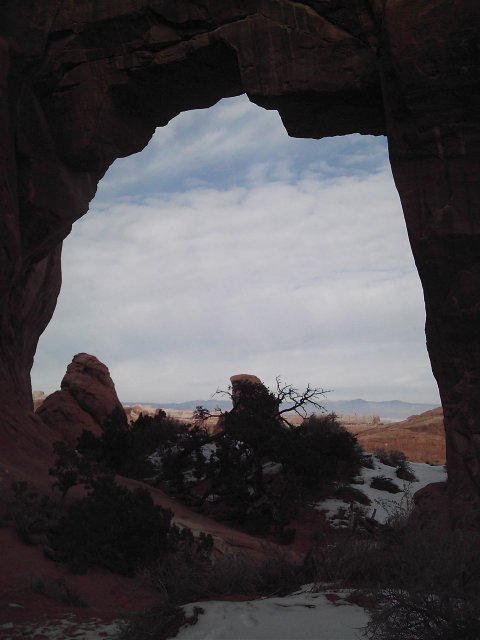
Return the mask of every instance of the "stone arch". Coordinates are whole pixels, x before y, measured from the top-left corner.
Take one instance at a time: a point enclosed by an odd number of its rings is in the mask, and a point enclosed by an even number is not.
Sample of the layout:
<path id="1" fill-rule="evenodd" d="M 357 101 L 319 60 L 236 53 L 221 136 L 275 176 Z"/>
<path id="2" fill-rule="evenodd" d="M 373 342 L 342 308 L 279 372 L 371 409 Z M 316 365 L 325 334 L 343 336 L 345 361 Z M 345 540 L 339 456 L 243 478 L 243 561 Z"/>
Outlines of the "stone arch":
<path id="1" fill-rule="evenodd" d="M 317 138 L 354 132 L 387 134 L 394 178 L 402 201 L 411 245 L 425 292 L 427 345 L 444 406 L 451 491 L 478 507 L 480 500 L 480 304 L 477 297 L 480 286 L 479 156 L 480 49 L 478 38 L 480 11 L 477 0 L 430 0 L 419 7 L 415 0 L 297 0 L 188 0 L 125 0 L 121 2 L 21 0 L 13 7 L 0 9 L 0 92 L 3 144 L 0 153 L 1 232 L 0 237 L 0 376 L 3 400 L 15 424 L 20 424 L 31 405 L 29 374 L 38 338 L 52 315 L 59 289 L 61 243 L 74 221 L 86 212 L 99 180 L 113 160 L 144 148 L 157 125 L 163 125 L 182 110 L 209 106 L 221 98 L 245 93 L 259 106 L 278 110 L 289 135 Z"/>

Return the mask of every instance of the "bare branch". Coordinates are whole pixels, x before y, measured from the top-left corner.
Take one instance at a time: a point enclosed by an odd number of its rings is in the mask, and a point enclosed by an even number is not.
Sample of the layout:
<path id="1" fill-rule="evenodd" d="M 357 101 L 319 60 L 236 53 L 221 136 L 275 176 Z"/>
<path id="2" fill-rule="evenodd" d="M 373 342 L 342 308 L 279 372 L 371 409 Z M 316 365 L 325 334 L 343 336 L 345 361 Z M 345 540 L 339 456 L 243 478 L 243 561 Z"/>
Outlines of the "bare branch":
<path id="1" fill-rule="evenodd" d="M 280 416 L 289 412 L 294 412 L 302 418 L 306 418 L 309 413 L 309 408 L 313 407 L 322 412 L 326 411 L 325 407 L 320 402 L 320 398 L 323 398 L 330 391 L 319 388 L 311 387 L 309 383 L 305 390 L 301 391 L 291 385 L 283 384 L 278 376 L 276 379 L 277 389 L 277 398 L 281 404 L 291 403 L 289 406 L 279 411 Z M 287 419 L 281 418 L 291 426 Z"/>

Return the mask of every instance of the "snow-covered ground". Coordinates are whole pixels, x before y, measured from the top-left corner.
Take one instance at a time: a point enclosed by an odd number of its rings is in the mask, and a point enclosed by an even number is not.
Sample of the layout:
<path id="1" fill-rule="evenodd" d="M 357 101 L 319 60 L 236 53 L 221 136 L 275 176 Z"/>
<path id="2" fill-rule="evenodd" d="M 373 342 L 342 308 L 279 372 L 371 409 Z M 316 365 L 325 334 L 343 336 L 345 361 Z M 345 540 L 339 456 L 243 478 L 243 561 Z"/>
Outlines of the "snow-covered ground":
<path id="1" fill-rule="evenodd" d="M 113 640 L 118 634 L 119 628 L 116 623 L 106 624 L 97 619 L 93 619 L 90 621 L 78 621 L 75 616 L 70 615 L 62 619 L 58 619 L 47 621 L 43 623 L 27 623 L 19 625 L 8 623 L 0 625 L 0 638 L 3 640 L 18 640 L 26 638 L 37 640 L 105 640 L 109 639 Z"/>
<path id="2" fill-rule="evenodd" d="M 205 610 L 199 617 L 196 625 L 182 628 L 176 637 L 180 640 L 357 640 L 362 637 L 362 630 L 368 622 L 368 615 L 365 610 L 345 599 L 349 591 L 340 591 L 315 593 L 307 586 L 297 593 L 284 597 L 265 598 L 246 602 L 202 602 L 184 606 L 188 615 L 192 615 L 194 605 Z M 398 507 L 409 510 L 414 492 L 430 483 L 446 481 L 446 472 L 443 466 L 433 466 L 421 463 L 409 463 L 418 481 L 409 483 L 398 479 L 394 468 L 383 464 L 374 457 L 374 469 L 362 468 L 360 484 L 352 485 L 364 492 L 373 503 L 364 509 L 369 517 L 375 509 L 375 519 L 383 524 Z M 347 520 L 349 505 L 337 498 L 317 504 L 316 508 L 327 512 L 327 516 L 334 522 L 340 522 L 337 518 L 339 510 L 344 510 Z M 382 476 L 392 479 L 402 490 L 395 494 L 372 488 L 369 483 L 376 476 Z"/>
<path id="3" fill-rule="evenodd" d="M 348 591 L 337 591 L 333 594 L 312 593 L 308 586 L 296 593 L 285 597 L 274 597 L 244 602 L 203 602 L 187 605 L 185 609 L 188 615 L 192 614 L 194 606 L 202 607 L 204 611 L 195 625 L 182 628 L 177 636 L 178 640 L 356 640 L 361 637 L 361 629 L 368 623 L 368 616 L 362 608 L 347 601 Z"/>
<path id="4" fill-rule="evenodd" d="M 362 636 L 362 630 L 368 622 L 368 615 L 365 610 L 347 600 L 349 592 L 345 590 L 324 591 L 320 593 L 313 592 L 311 586 L 306 586 L 290 596 L 265 598 L 241 602 L 213 601 L 192 603 L 183 607 L 189 617 L 195 606 L 203 608 L 203 612 L 195 625 L 182 627 L 177 636 L 178 640 L 359 640 Z M 430 483 L 446 480 L 446 472 L 443 466 L 435 466 L 419 463 L 409 463 L 418 481 L 410 483 L 397 479 L 394 468 L 383 464 L 374 458 L 374 469 L 363 468 L 359 484 L 352 485 L 364 492 L 370 498 L 372 505 L 363 508 L 369 517 L 376 508 L 375 519 L 384 523 L 397 507 L 408 509 L 414 492 Z M 0 626 L 0 638 L 36 637 L 35 633 L 51 640 L 74 638 L 78 640 L 99 640 L 103 638 L 114 638 L 118 629 L 115 624 L 103 625 L 97 621 L 75 625 L 70 619 L 46 623 L 36 628 L 13 629 L 6 625 Z M 331 499 L 315 505 L 317 509 L 324 511 L 334 524 L 347 527 L 349 505 L 338 499 Z M 393 494 L 373 488 L 369 484 L 374 476 L 390 477 L 401 489 L 401 493 Z M 343 518 L 339 518 L 339 510 L 344 512 Z M 20 632 L 24 632 L 23 636 L 15 634 Z"/>
<path id="5" fill-rule="evenodd" d="M 188 616 L 192 615 L 194 607 L 202 607 L 203 612 L 194 626 L 187 625 L 181 628 L 177 636 L 178 640 L 358 640 L 362 637 L 361 630 L 368 622 L 368 616 L 362 608 L 345 600 L 350 591 L 337 591 L 330 593 L 313 593 L 307 585 L 300 591 L 286 597 L 274 597 L 242 602 L 211 601 L 194 603 L 183 606 Z M 114 623 L 106 625 L 97 620 L 81 623 L 69 618 L 33 625 L 23 625 L 14 629 L 12 625 L 0 625 L 0 638 L 7 640 L 19 640 L 23 638 L 44 638 L 48 640 L 115 640 L 120 628 Z"/>
<path id="6" fill-rule="evenodd" d="M 395 510 L 400 508 L 408 511 L 415 492 L 431 483 L 447 481 L 447 474 L 443 466 L 435 466 L 423 463 L 408 463 L 418 481 L 408 482 L 398 479 L 395 473 L 396 469 L 381 463 L 377 458 L 372 457 L 375 469 L 362 468 L 361 477 L 364 483 L 352 485 L 367 495 L 371 501 L 371 505 L 363 508 L 366 516 L 372 516 L 375 510 L 375 519 L 380 523 L 384 523 Z M 339 499 L 333 498 L 316 504 L 317 509 L 325 512 L 327 517 L 334 525 L 341 526 L 348 517 L 349 505 Z M 395 494 L 373 488 L 369 485 L 375 476 L 383 476 L 394 481 L 402 491 Z M 360 509 L 359 505 L 356 509 Z"/>

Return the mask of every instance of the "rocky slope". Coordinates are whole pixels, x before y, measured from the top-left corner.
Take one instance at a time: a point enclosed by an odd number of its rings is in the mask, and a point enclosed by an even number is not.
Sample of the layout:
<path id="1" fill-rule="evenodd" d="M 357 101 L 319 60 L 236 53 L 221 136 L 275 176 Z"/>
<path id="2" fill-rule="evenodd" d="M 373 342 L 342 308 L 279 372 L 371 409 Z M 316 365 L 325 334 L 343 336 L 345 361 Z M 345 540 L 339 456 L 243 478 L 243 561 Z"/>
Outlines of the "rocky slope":
<path id="1" fill-rule="evenodd" d="M 0 631 L 31 630 L 54 619 L 67 620 L 69 625 L 62 637 L 78 637 L 78 623 L 82 622 L 89 627 L 90 637 L 100 637 L 101 629 L 96 632 L 94 628 L 112 620 L 119 610 L 143 610 L 155 603 L 155 595 L 130 579 L 111 575 L 106 571 L 93 570 L 84 575 L 74 575 L 59 563 L 54 563 L 46 559 L 39 546 L 24 547 L 12 527 L 3 527 L 0 531 L 0 543 L 6 555 L 0 574 Z M 105 365 L 89 354 L 77 354 L 69 366 L 62 382 L 62 389 L 47 398 L 34 417 L 38 428 L 44 432 L 44 449 L 37 448 L 36 465 L 44 465 L 41 473 L 35 465 L 29 479 L 45 491 L 53 480 L 46 475 L 52 453 L 38 455 L 47 451 L 46 444 L 59 439 L 71 441 L 83 427 L 98 432 L 106 416 L 120 408 L 115 388 Z M 212 535 L 218 553 L 242 552 L 262 558 L 276 546 L 270 540 L 252 536 L 193 511 L 159 489 L 148 487 L 155 503 L 172 510 L 176 524 L 187 527 L 195 533 L 206 532 Z M 301 560 L 304 554 L 328 534 L 328 526 L 322 513 L 302 508 L 296 519 L 291 524 L 297 531 L 294 543 L 287 548 L 290 559 Z M 61 600 L 71 596 L 84 601 L 89 605 L 84 609 L 74 608 Z M 118 477 L 117 481 L 132 489 L 147 485 L 134 480 Z M 237 411 L 241 409 L 241 395 L 236 394 Z M 43 594 L 36 592 L 40 583 L 47 592 Z M 27 464 L 24 454 L 21 458 L 25 469 Z M 2 622 L 8 625 L 2 629 Z"/>
<path id="2" fill-rule="evenodd" d="M 371 452 L 378 450 L 392 451 L 398 450 L 406 454 L 407 459 L 416 462 L 429 462 L 433 464 L 445 464 L 445 434 L 442 408 L 438 408 L 419 415 L 413 416 L 403 421 L 375 427 L 357 432 L 358 441 L 366 451 Z M 357 430 L 349 428 L 353 433 Z"/>

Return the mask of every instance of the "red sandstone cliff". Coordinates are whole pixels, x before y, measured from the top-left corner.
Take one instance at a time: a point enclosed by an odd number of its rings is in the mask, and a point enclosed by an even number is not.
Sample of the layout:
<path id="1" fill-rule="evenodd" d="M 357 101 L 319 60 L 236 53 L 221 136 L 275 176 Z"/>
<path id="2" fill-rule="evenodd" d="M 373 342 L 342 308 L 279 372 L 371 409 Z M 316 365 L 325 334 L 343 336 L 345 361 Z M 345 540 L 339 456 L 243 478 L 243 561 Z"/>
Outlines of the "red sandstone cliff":
<path id="1" fill-rule="evenodd" d="M 289 135 L 317 138 L 354 132 L 388 135 L 390 159 L 425 297 L 427 345 L 444 408 L 449 488 L 455 521 L 480 511 L 480 216 L 480 48 L 478 42 L 480 7 L 478 0 L 360 0 L 354 3 L 343 0 L 207 0 L 203 2 L 170 0 L 137 0 L 112 2 L 44 0 L 20 0 L 0 6 L 0 397 L 4 419 L 2 439 L 34 440 L 39 427 L 31 415 L 30 371 L 38 339 L 52 316 L 61 282 L 60 248 L 74 221 L 86 213 L 99 180 L 114 159 L 142 150 L 157 126 L 163 126 L 182 110 L 208 107 L 223 97 L 247 93 L 255 104 L 279 111 Z"/>
<path id="2" fill-rule="evenodd" d="M 119 415 L 124 415 L 123 407 L 118 398 L 107 367 L 94 356 L 85 353 L 81 353 L 76 355 L 68 366 L 66 373 L 61 383 L 61 389 L 48 396 L 37 410 L 36 414 L 45 424 L 50 426 L 61 438 L 73 447 L 84 428 L 100 436 L 105 421 L 115 412 Z"/>

